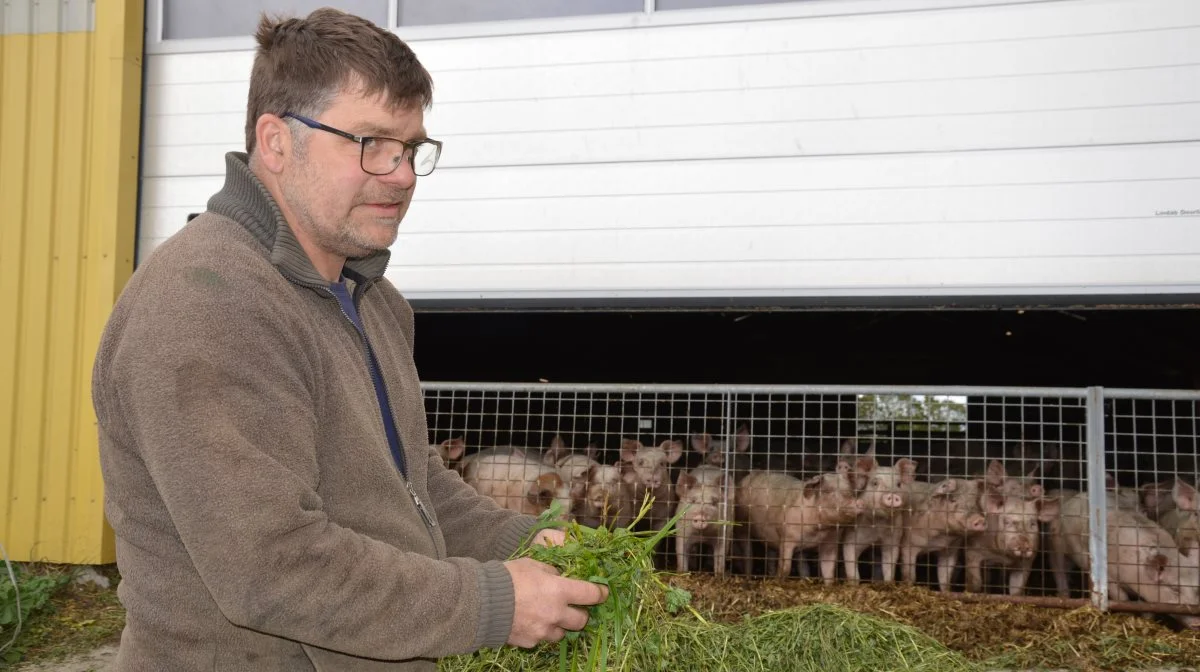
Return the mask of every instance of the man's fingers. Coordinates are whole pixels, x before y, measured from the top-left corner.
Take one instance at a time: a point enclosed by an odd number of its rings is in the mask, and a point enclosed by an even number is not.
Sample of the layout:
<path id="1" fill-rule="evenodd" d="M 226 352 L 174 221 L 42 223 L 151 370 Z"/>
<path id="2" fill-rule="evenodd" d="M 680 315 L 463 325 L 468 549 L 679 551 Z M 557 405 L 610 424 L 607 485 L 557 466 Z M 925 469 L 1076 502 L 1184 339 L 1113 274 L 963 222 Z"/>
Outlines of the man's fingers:
<path id="1" fill-rule="evenodd" d="M 560 622 L 560 625 L 567 630 L 571 630 L 575 631 L 582 630 L 587 624 L 590 616 L 586 610 L 575 607 L 569 607 Z"/>
<path id="2" fill-rule="evenodd" d="M 579 580 L 568 580 L 569 583 L 564 584 L 564 596 L 569 604 L 582 605 L 592 605 L 601 603 L 607 599 L 608 591 L 607 587 L 600 584 Z"/>

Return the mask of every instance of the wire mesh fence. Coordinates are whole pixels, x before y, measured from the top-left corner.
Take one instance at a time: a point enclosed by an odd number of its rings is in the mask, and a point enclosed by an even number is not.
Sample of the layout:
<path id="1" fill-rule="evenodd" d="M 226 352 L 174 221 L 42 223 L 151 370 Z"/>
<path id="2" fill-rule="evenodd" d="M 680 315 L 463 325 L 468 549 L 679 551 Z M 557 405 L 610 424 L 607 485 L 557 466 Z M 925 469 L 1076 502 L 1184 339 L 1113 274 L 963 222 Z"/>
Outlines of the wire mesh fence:
<path id="1" fill-rule="evenodd" d="M 627 526 L 647 495 L 656 503 L 639 525 L 656 528 L 680 512 L 677 535 L 658 550 L 662 569 L 756 576 L 813 577 L 829 582 L 906 581 L 954 594 L 994 595 L 1068 605 L 1089 601 L 1103 608 L 1200 614 L 1200 497 L 1196 496 L 1198 393 L 1086 388 L 615 385 L 427 383 L 423 386 L 432 441 L 469 484 L 507 508 L 536 514 L 558 501 L 564 516 L 588 525 Z"/>

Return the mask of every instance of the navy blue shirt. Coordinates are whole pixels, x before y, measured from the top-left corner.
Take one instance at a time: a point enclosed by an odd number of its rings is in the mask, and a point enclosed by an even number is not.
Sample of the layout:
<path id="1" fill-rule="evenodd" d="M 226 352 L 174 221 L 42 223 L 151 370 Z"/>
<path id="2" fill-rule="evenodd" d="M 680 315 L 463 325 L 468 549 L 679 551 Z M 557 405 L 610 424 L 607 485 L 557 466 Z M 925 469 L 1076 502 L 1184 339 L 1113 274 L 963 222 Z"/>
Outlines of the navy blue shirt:
<path id="1" fill-rule="evenodd" d="M 344 281 L 329 284 L 329 288 L 338 300 L 344 314 L 354 325 L 363 340 L 365 347 L 368 367 L 373 381 L 388 442 L 394 460 L 402 475 L 407 479 L 407 468 L 402 446 L 390 408 L 389 398 L 380 373 L 378 363 L 371 347 L 355 305 L 346 283 Z"/>

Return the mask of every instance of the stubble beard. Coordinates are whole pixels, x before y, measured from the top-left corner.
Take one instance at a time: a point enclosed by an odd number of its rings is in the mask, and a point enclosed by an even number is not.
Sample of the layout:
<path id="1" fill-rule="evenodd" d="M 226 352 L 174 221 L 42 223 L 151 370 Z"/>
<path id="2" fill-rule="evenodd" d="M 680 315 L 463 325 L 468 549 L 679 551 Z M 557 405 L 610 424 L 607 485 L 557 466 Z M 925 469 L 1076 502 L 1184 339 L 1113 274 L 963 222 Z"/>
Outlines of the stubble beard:
<path id="1" fill-rule="evenodd" d="M 302 227 L 314 244 L 325 251 L 347 259 L 365 257 L 373 252 L 389 248 L 396 240 L 403 212 L 393 221 L 381 218 L 372 218 L 366 223 L 357 226 L 351 212 L 331 222 L 324 221 L 315 214 L 311 205 L 313 200 L 321 197 L 320 193 L 305 186 L 315 184 L 311 179 L 283 179 L 281 183 L 281 190 L 297 220 L 297 226 Z M 381 246 L 364 228 L 389 227 L 390 231 L 385 242 Z"/>

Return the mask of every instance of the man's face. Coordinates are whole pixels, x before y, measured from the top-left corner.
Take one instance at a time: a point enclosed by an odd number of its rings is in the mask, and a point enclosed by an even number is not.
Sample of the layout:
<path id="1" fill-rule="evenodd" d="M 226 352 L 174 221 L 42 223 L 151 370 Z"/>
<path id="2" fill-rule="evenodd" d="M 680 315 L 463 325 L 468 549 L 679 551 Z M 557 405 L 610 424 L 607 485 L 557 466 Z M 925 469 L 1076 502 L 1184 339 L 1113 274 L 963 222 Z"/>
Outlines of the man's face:
<path id="1" fill-rule="evenodd" d="M 408 209 L 417 179 L 409 162 L 405 161 L 390 174 L 379 176 L 368 174 L 360 168 L 361 145 L 343 137 L 322 131 L 305 129 L 298 133 L 293 153 L 280 176 L 280 187 L 297 221 L 316 245 L 326 252 L 345 258 L 362 257 L 373 251 L 386 249 L 396 240 L 399 224 Z M 422 109 L 395 109 L 387 106 L 384 96 L 363 97 L 360 93 L 343 91 L 317 121 L 356 135 L 389 137 L 409 141 L 425 138 Z"/>

